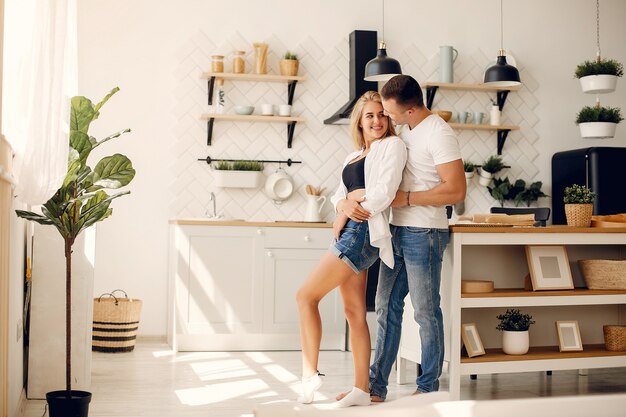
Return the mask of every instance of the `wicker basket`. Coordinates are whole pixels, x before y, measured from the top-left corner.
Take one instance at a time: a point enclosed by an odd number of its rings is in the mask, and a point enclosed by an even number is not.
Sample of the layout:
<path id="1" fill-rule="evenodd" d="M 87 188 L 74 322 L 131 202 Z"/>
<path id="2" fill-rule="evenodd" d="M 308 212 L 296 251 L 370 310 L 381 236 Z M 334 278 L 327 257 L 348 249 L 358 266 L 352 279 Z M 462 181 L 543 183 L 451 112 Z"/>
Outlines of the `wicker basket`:
<path id="1" fill-rule="evenodd" d="M 605 342 L 605 346 L 608 351 L 626 351 L 626 325 L 604 325 L 603 328 L 604 338 Z"/>
<path id="2" fill-rule="evenodd" d="M 106 293 L 94 299 L 93 312 L 93 323 L 92 350 L 95 351 L 112 353 L 127 352 L 134 350 L 142 305 L 142 301 L 136 299 L 128 298 L 127 294 L 122 290 L 116 290 L 111 293 Z M 116 297 L 114 293 L 118 291 L 124 292 L 125 298 Z"/>
<path id="3" fill-rule="evenodd" d="M 626 260 L 578 260 L 579 266 L 586 284 L 589 289 L 602 290 L 626 290 Z"/>
<path id="4" fill-rule="evenodd" d="M 568 226 L 577 227 L 590 227 L 591 223 L 591 219 L 593 212 L 593 204 L 565 204 L 565 211 L 567 223 Z"/>

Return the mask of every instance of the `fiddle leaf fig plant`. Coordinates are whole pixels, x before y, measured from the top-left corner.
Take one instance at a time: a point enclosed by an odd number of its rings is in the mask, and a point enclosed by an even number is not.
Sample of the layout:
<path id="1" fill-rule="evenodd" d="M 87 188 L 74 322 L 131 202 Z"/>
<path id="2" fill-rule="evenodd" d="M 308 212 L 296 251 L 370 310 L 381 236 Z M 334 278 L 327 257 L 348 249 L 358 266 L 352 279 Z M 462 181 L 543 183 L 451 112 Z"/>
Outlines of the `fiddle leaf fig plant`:
<path id="1" fill-rule="evenodd" d="M 88 98 L 80 96 L 71 97 L 71 106 L 68 169 L 62 185 L 48 201 L 41 208 L 41 214 L 16 209 L 17 216 L 45 225 L 53 225 L 64 239 L 64 250 L 66 261 L 66 390 L 69 398 L 71 390 L 71 309 L 72 247 L 78 235 L 84 230 L 112 215 L 111 201 L 131 192 L 125 191 L 109 195 L 104 189 L 116 189 L 128 185 L 136 174 L 128 157 L 118 153 L 105 157 L 99 161 L 93 169 L 86 163 L 90 154 L 97 147 L 130 131 L 130 129 L 125 129 L 99 140 L 89 135 L 88 131 L 91 123 L 99 117 L 101 107 L 120 89 L 116 87 L 107 94 L 98 104 L 94 105 Z"/>

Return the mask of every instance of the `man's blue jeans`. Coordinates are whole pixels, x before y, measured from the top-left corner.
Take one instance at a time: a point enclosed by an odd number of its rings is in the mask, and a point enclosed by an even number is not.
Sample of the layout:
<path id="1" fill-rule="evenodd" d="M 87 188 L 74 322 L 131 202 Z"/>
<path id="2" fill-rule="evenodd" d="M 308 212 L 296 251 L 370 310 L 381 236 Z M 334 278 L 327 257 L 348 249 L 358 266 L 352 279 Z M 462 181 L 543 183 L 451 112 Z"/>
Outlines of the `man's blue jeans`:
<path id="1" fill-rule="evenodd" d="M 408 292 L 414 309 L 414 319 L 419 324 L 422 353 L 421 363 L 422 373 L 416 380 L 417 390 L 421 392 L 437 391 L 443 364 L 444 350 L 443 318 L 440 306 L 440 291 L 442 256 L 449 240 L 449 233 L 447 229 L 432 229 L 392 225 L 391 230 L 395 264 L 392 270 L 381 262 L 376 299 L 376 310 L 378 327 L 374 360 L 370 368 L 370 393 L 385 399 L 387 392 L 388 378 L 399 348 L 404 300 Z"/>

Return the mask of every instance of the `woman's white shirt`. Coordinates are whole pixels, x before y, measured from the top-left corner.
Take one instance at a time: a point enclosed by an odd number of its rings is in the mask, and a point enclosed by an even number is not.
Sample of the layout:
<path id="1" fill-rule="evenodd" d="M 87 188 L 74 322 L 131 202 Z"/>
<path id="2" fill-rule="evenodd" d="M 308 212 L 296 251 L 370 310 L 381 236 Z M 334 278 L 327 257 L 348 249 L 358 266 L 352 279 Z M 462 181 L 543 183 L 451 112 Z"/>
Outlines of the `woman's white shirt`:
<path id="1" fill-rule="evenodd" d="M 407 153 L 405 143 L 397 136 L 391 136 L 372 143 L 365 161 L 365 196 L 360 205 L 371 214 L 368 221 L 370 240 L 372 246 L 379 248 L 381 260 L 390 268 L 394 266 L 391 236 L 389 225 L 389 206 L 394 199 L 402 178 L 403 171 L 407 160 Z M 346 198 L 348 193 L 341 175 L 338 188 L 331 200 L 336 210 L 338 202 Z M 362 154 L 363 149 L 349 154 L 344 162 L 343 167 Z"/>

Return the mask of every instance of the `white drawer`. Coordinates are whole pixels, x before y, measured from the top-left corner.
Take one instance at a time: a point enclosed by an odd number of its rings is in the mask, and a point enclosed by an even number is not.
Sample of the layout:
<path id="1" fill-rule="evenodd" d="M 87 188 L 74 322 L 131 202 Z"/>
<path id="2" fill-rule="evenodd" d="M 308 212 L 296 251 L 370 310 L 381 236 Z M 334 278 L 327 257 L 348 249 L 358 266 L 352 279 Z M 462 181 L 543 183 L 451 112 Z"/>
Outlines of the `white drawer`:
<path id="1" fill-rule="evenodd" d="M 313 229 L 303 228 L 262 228 L 261 231 L 264 236 L 264 248 L 314 248 L 325 249 L 329 247 L 332 242 L 332 228 L 317 228 Z"/>

